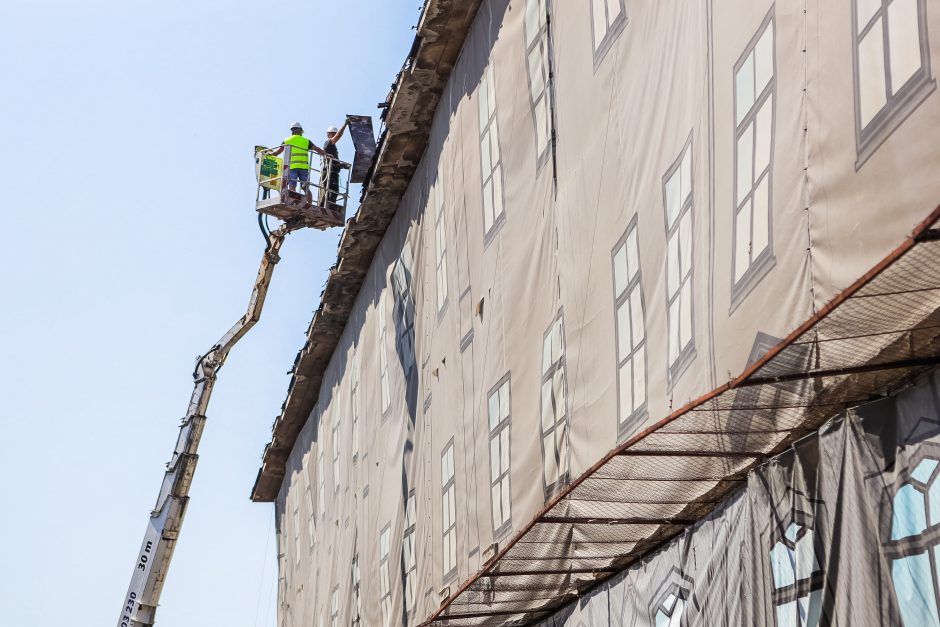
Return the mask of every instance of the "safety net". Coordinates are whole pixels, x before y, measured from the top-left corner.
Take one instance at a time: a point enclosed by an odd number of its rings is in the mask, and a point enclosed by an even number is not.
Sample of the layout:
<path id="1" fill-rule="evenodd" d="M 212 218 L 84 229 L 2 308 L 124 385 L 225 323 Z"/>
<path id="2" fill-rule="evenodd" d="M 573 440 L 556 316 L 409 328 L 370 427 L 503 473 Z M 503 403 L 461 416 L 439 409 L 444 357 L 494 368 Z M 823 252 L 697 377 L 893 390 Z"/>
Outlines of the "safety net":
<path id="1" fill-rule="evenodd" d="M 678 410 L 618 446 L 577 478 L 472 576 L 451 594 L 424 624 L 457 625 L 512 625 L 538 622 L 623 569 L 646 556 L 710 513 L 718 504 L 744 485 L 749 470 L 778 454 L 847 407 L 885 397 L 940 361 L 940 206 L 897 249 L 821 309 L 737 377 Z"/>

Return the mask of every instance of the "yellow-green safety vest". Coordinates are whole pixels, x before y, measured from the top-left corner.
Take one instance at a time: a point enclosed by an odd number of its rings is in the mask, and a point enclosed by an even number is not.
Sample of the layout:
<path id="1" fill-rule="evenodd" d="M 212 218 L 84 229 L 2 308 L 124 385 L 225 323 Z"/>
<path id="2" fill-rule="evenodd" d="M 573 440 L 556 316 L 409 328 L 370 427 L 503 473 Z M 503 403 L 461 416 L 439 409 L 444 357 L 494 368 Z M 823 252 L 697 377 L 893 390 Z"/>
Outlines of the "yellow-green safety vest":
<path id="1" fill-rule="evenodd" d="M 291 146 L 291 153 L 289 167 L 291 170 L 296 169 L 310 169 L 310 164 L 308 151 L 312 142 L 301 135 L 292 135 L 285 139 L 283 144 Z"/>

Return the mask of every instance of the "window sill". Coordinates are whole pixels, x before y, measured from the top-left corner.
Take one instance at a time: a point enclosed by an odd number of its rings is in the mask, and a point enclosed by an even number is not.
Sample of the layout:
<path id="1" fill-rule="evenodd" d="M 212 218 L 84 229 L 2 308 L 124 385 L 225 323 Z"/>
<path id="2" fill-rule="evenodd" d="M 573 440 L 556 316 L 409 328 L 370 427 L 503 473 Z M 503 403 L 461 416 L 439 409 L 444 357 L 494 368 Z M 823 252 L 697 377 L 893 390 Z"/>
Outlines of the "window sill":
<path id="1" fill-rule="evenodd" d="M 570 481 L 570 470 L 565 472 L 561 477 L 552 484 L 547 486 L 543 486 L 545 502 L 547 502 L 567 486 Z"/>
<path id="2" fill-rule="evenodd" d="M 594 51 L 593 69 L 595 73 L 604 60 L 608 53 L 628 22 L 625 13 L 621 13 L 621 15 L 618 19 L 608 30 L 600 44 Z"/>
<path id="3" fill-rule="evenodd" d="M 506 221 L 505 214 L 504 210 L 491 226 L 489 230 L 485 232 L 483 245 L 484 251 L 488 246 L 494 240 Z"/>
<path id="4" fill-rule="evenodd" d="M 511 518 L 503 523 L 499 528 L 494 531 L 493 539 L 494 543 L 500 543 L 506 539 L 510 534 L 512 530 L 512 524 Z"/>
<path id="5" fill-rule="evenodd" d="M 642 425 L 648 416 L 647 404 L 645 401 L 642 406 L 631 414 L 625 421 L 618 423 L 618 435 L 617 444 L 619 445 L 626 441 L 629 437 L 635 433 L 638 426 Z"/>
<path id="6" fill-rule="evenodd" d="M 912 80 L 902 89 L 902 93 L 894 98 L 894 102 L 889 102 L 886 106 L 869 124 L 867 128 L 857 132 L 857 149 L 858 155 L 855 166 L 857 172 L 866 162 L 907 118 L 936 88 L 936 81 L 931 78 L 928 72 L 922 68 L 922 74 Z"/>
<path id="7" fill-rule="evenodd" d="M 732 285 L 731 292 L 731 303 L 729 309 L 729 316 L 734 313 L 737 308 L 747 297 L 751 292 L 776 265 L 776 258 L 773 254 L 771 248 L 767 248 L 758 258 L 737 282 Z"/>
<path id="8" fill-rule="evenodd" d="M 465 352 L 466 350 L 471 344 L 474 338 L 474 330 L 472 327 L 463 337 L 460 342 L 459 348 L 461 353 Z"/>
<path id="9" fill-rule="evenodd" d="M 449 300 L 446 296 L 444 302 L 437 312 L 436 317 L 436 321 L 438 325 L 440 324 L 446 314 L 449 302 Z"/>
<path id="10" fill-rule="evenodd" d="M 668 368 L 668 380 L 667 389 L 671 391 L 678 380 L 694 360 L 696 356 L 694 341 L 680 353 L 673 365 Z"/>

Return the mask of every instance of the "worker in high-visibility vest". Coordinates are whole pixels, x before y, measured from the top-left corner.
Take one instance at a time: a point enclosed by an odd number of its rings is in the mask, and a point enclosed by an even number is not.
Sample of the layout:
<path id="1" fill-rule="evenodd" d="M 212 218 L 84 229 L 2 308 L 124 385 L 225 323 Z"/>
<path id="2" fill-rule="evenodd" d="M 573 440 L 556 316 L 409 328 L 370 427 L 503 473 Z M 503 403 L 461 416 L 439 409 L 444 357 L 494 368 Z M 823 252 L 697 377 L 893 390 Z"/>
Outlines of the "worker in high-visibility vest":
<path id="1" fill-rule="evenodd" d="M 294 122 L 290 128 L 292 134 L 284 140 L 281 146 L 272 150 L 271 154 L 278 155 L 282 153 L 285 146 L 291 146 L 288 176 L 288 188 L 298 189 L 302 188 L 305 192 L 308 202 L 312 199 L 309 187 L 310 162 L 309 151 L 313 151 L 322 157 L 326 156 L 325 152 L 310 140 L 303 136 L 303 128 L 299 122 Z"/>

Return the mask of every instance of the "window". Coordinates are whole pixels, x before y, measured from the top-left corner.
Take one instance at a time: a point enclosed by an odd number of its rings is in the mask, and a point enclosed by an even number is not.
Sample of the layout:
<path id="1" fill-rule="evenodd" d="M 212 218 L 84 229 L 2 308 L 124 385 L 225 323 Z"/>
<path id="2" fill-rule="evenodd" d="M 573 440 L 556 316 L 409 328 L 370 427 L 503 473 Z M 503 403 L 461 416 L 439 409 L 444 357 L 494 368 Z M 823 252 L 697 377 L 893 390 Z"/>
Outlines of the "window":
<path id="1" fill-rule="evenodd" d="M 592 25 L 595 65 L 599 63 L 617 35 L 622 29 L 626 21 L 623 5 L 623 0 L 591 0 Z"/>
<path id="2" fill-rule="evenodd" d="M 551 85 L 550 45 L 547 0 L 526 0 L 525 34 L 530 100 L 535 125 L 536 153 L 539 167 L 545 161 L 553 134 L 552 108 L 549 100 L 552 96 Z"/>
<path id="3" fill-rule="evenodd" d="M 692 174 L 691 141 L 689 141 L 664 178 L 664 196 L 667 238 L 667 272 L 668 360 L 670 381 L 674 381 L 691 359 L 694 349 L 693 336 L 692 269 L 693 244 L 692 239 Z"/>
<path id="4" fill-rule="evenodd" d="M 286 551 L 283 550 L 284 546 L 284 537 L 286 521 L 284 510 L 286 507 L 286 498 L 285 501 L 275 500 L 275 532 L 277 563 L 279 585 L 283 582 L 283 587 L 279 593 L 288 588 L 287 584 L 288 572 L 286 556 Z"/>
<path id="5" fill-rule="evenodd" d="M 323 452 L 321 451 L 318 457 L 318 506 L 321 517 L 325 518 L 326 513 L 325 508 L 325 482 L 324 463 Z"/>
<path id="6" fill-rule="evenodd" d="M 316 521 L 316 515 L 313 502 L 312 493 L 309 484 L 305 490 L 305 497 L 308 514 L 307 525 L 310 547 L 311 551 L 313 550 L 315 543 Z"/>
<path id="7" fill-rule="evenodd" d="M 502 173 L 496 107 L 496 89 L 492 62 L 483 74 L 478 92 L 481 156 L 481 171 L 484 221 L 484 235 L 490 235 L 503 216 L 503 208 Z"/>
<path id="8" fill-rule="evenodd" d="M 359 447 L 359 426 L 360 404 L 360 392 L 359 388 L 361 364 L 360 353 L 357 349 L 354 355 L 352 362 L 351 385 L 351 412 L 352 416 L 351 437 L 351 448 L 353 461 L 357 459 Z"/>
<path id="9" fill-rule="evenodd" d="M 940 613 L 938 609 L 938 591 L 940 587 L 940 533 L 940 484 L 939 475 L 940 457 L 934 449 L 913 466 L 913 471 L 904 471 L 903 482 L 894 494 L 891 503 L 890 537 L 884 551 L 889 560 L 894 591 L 904 625 L 940 625 Z"/>
<path id="10" fill-rule="evenodd" d="M 414 490 L 408 497 L 405 512 L 405 528 L 402 547 L 402 569 L 404 574 L 405 594 L 404 600 L 406 613 L 410 613 L 414 609 L 415 601 L 415 578 L 416 568 L 415 545 L 416 513 L 416 502 Z"/>
<path id="11" fill-rule="evenodd" d="M 332 428 L 332 452 L 333 456 L 332 461 L 334 495 L 339 492 L 340 482 L 340 439 L 339 435 L 340 421 L 340 413 L 335 411 L 335 415 Z"/>
<path id="12" fill-rule="evenodd" d="M 564 352 L 563 318 L 560 312 L 543 337 L 541 376 L 541 430 L 543 461 L 543 486 L 547 497 L 568 481 L 568 445 L 566 384 Z"/>
<path id="13" fill-rule="evenodd" d="M 814 535 L 807 516 L 798 511 L 793 513 L 791 520 L 770 550 L 770 562 L 774 589 L 772 593 L 777 627 L 791 626 L 796 627 L 815 627 L 819 624 L 822 601 L 823 574 L 816 555 L 814 544 Z"/>
<path id="14" fill-rule="evenodd" d="M 409 376 L 415 363 L 414 333 L 415 305 L 411 290 L 412 270 L 412 251 L 410 243 L 406 241 L 403 245 L 402 250 L 392 272 L 391 278 L 394 300 L 394 319 L 396 331 L 396 346 L 401 362 L 405 377 Z"/>
<path id="15" fill-rule="evenodd" d="M 509 529 L 511 524 L 510 459 L 510 382 L 508 374 L 490 393 L 488 400 L 488 421 L 490 444 L 491 498 L 494 535 L 498 536 Z"/>
<path id="16" fill-rule="evenodd" d="M 773 15 L 768 15 L 735 67 L 735 205 L 733 231 L 734 238 L 732 303 L 739 302 L 761 276 L 760 272 L 770 267 L 767 262 L 772 261 L 771 222 L 772 163 L 774 127 L 775 56 L 774 27 Z"/>
<path id="17" fill-rule="evenodd" d="M 443 310 L 447 302 L 448 291 L 447 276 L 447 245 L 446 234 L 444 174 L 443 165 L 439 163 L 436 182 L 432 189 L 432 194 L 434 199 L 435 219 L 436 272 L 437 286 L 437 309 L 439 314 Z"/>
<path id="18" fill-rule="evenodd" d="M 653 593 L 649 607 L 650 614 L 654 627 L 683 627 L 689 623 L 688 617 L 684 615 L 686 609 L 690 606 L 698 607 L 691 593 L 693 580 L 673 565 L 667 573 L 655 593 Z"/>
<path id="19" fill-rule="evenodd" d="M 294 545 L 293 549 L 295 553 L 296 561 L 296 566 L 299 567 L 301 562 L 300 539 L 300 532 L 301 528 L 300 521 L 300 504 L 299 495 L 296 488 L 290 493 L 292 494 L 291 501 L 293 501 L 293 508 L 292 525 L 293 529 Z"/>
<path id="20" fill-rule="evenodd" d="M 378 341 L 379 367 L 381 383 L 381 404 L 383 415 L 387 413 L 390 408 L 390 394 L 388 374 L 387 345 L 386 295 L 386 291 L 383 290 L 379 299 L 377 312 L 378 320 Z"/>
<path id="21" fill-rule="evenodd" d="M 452 439 L 443 452 L 441 459 L 442 485 L 442 522 L 443 536 L 442 540 L 443 552 L 443 579 L 447 581 L 456 575 L 456 555 L 457 551 L 456 528 L 455 482 L 454 461 L 454 447 Z"/>
<path id="22" fill-rule="evenodd" d="M 339 627 L 339 590 L 337 585 L 333 590 L 331 596 L 330 623 L 331 627 Z"/>
<path id="23" fill-rule="evenodd" d="M 647 395 L 645 317 L 645 311 L 642 293 L 638 243 L 637 219 L 635 216 L 625 234 L 615 247 L 612 257 L 614 285 L 616 348 L 618 375 L 618 432 L 621 437 L 627 434 L 645 412 Z"/>
<path id="24" fill-rule="evenodd" d="M 352 559 L 351 572 L 352 603 L 351 610 L 351 627 L 361 627 L 361 598 L 360 594 L 361 584 L 358 553 Z"/>
<path id="25" fill-rule="evenodd" d="M 685 594 L 683 590 L 677 589 L 668 593 L 662 600 L 657 607 L 654 619 L 656 627 L 680 627 L 686 604 Z"/>
<path id="26" fill-rule="evenodd" d="M 391 597 L 389 563 L 390 544 L 390 523 L 383 528 L 380 534 L 379 545 L 380 557 L 379 572 L 380 580 L 380 597 L 383 620 L 384 627 L 390 627 L 391 623 Z"/>
<path id="27" fill-rule="evenodd" d="M 903 121 L 935 88 L 930 72 L 925 0 L 854 0 L 855 40 L 854 54 L 855 62 L 856 130 L 859 167 Z"/>

